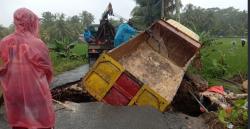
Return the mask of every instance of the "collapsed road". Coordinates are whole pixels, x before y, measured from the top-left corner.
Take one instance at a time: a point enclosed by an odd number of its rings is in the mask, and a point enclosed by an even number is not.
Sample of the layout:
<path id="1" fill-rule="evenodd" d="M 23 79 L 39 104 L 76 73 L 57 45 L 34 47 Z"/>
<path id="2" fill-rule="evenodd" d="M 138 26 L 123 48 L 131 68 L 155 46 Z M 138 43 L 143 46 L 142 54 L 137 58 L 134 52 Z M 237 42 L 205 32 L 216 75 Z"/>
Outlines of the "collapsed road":
<path id="1" fill-rule="evenodd" d="M 131 51 L 127 51 L 129 47 L 139 50 L 134 47 L 137 43 L 137 48 L 141 48 L 139 44 L 148 45 L 146 51 L 141 53 L 145 55 L 149 52 L 148 54 L 149 59 L 140 56 L 136 59 L 128 58 L 131 62 L 128 64 L 133 64 L 135 60 L 144 59 L 139 63 L 138 68 L 134 65 L 130 67 L 125 64 L 117 62 L 125 54 L 120 52 L 118 47 L 108 55 L 103 54 L 92 69 L 92 74 L 88 72 L 90 67 L 86 65 L 64 73 L 55 77 L 51 86 L 52 95 L 55 103 L 56 119 L 56 123 L 55 127 L 61 129 L 130 129 L 204 129 L 208 128 L 208 122 L 200 118 L 200 106 L 193 100 L 189 99 L 194 106 L 189 109 L 195 109 L 194 111 L 186 112 L 179 106 L 188 107 L 183 105 L 183 100 L 187 100 L 190 95 L 181 96 L 174 98 L 176 92 L 180 94 L 186 91 L 178 92 L 179 87 L 183 88 L 181 83 L 186 70 L 200 46 L 197 42 L 199 40 L 193 40 L 192 37 L 188 37 L 178 31 L 164 28 L 172 26 L 170 22 L 160 21 L 153 27 L 156 32 L 162 32 L 151 35 L 145 32 L 130 42 L 120 47 L 122 52 L 137 52 Z M 156 42 L 152 39 L 160 36 L 165 37 L 166 34 L 171 34 L 174 40 L 170 42 Z M 4 129 L 8 128 L 3 109 L 0 112 L 0 128 Z M 155 52 L 161 43 L 164 46 L 172 46 L 171 51 L 167 50 Z M 140 71 L 136 71 L 150 64 L 152 64 L 148 69 Z M 176 83 L 168 84 L 170 81 L 164 82 L 169 78 Z M 152 41 L 150 42 L 136 42 L 142 39 Z M 170 66 L 175 66 L 178 70 L 169 70 Z M 188 92 L 193 84 L 190 82 L 191 86 L 186 86 Z M 195 42 L 186 42 L 185 37 Z M 180 112 L 186 113 L 196 117 L 187 116 Z M 157 40 L 158 41 L 170 41 L 165 39 Z M 105 102 L 112 105 L 101 103 L 95 101 Z M 171 58 L 173 64 L 168 65 Z M 185 81 L 188 85 L 188 81 L 193 79 L 190 78 Z M 157 78 L 157 75 L 166 78 Z M 157 69 L 162 64 L 162 69 Z M 149 55 L 156 55 L 151 58 Z M 181 74 L 177 77 L 175 77 L 176 74 Z M 143 83 L 151 84 L 149 86 Z M 176 34 L 182 39 L 181 41 Z M 184 52 L 186 56 L 182 56 Z M 129 57 L 137 57 L 133 55 Z M 208 83 L 204 83 L 206 87 Z M 135 90 L 127 90 L 130 88 Z M 172 105 L 170 103 L 174 100 Z M 172 112 L 176 110 L 178 112 Z M 162 33 L 166 31 L 167 33 Z"/>
<path id="2" fill-rule="evenodd" d="M 82 93 L 79 92 L 75 93 L 71 92 L 66 95 L 64 90 L 60 92 L 64 98 L 59 99 L 55 98 L 57 100 L 62 101 L 66 100 L 65 103 L 71 107 L 75 109 L 75 111 L 73 111 L 66 109 L 59 104 L 55 104 L 56 118 L 56 128 L 61 129 L 129 129 L 192 129 L 205 129 L 209 126 L 205 120 L 198 117 L 192 117 L 179 112 L 174 112 L 170 111 L 162 113 L 150 107 L 126 106 L 113 106 L 109 105 L 99 102 L 94 102 L 86 92 Z M 56 95 L 53 92 L 56 89 L 71 89 L 72 85 L 77 85 L 83 75 L 85 70 L 88 69 L 88 65 L 84 65 L 71 71 L 68 71 L 55 77 L 52 87 L 52 95 Z M 4 105 L 0 109 L 0 129 L 9 129 L 4 113 Z M 78 97 L 84 98 L 82 102 L 76 103 L 76 98 L 81 99 Z M 74 72 L 79 70 L 80 68 L 82 72 Z M 64 97 L 72 97 L 68 100 Z M 70 100 L 74 102 L 66 102 Z M 72 79 L 67 79 L 70 77 Z"/>
<path id="3" fill-rule="evenodd" d="M 72 83 L 74 83 L 81 80 L 81 79 L 89 70 L 89 66 L 90 65 L 86 64 L 84 65 L 83 65 L 77 68 L 63 73 L 55 77 L 53 80 L 50 88 L 52 89 L 55 88 L 66 85 Z"/>
<path id="4" fill-rule="evenodd" d="M 55 105 L 56 109 L 56 128 L 61 129 L 206 129 L 207 125 L 205 124 L 203 119 L 188 116 L 183 114 L 170 112 L 161 113 L 150 107 L 126 106 L 119 107 L 108 105 L 101 103 L 69 103 L 76 111 L 71 111 L 66 109 L 62 109 L 61 105 Z M 3 106 L 0 112 L 0 129 L 7 129 L 9 128 L 5 119 L 4 120 Z"/>

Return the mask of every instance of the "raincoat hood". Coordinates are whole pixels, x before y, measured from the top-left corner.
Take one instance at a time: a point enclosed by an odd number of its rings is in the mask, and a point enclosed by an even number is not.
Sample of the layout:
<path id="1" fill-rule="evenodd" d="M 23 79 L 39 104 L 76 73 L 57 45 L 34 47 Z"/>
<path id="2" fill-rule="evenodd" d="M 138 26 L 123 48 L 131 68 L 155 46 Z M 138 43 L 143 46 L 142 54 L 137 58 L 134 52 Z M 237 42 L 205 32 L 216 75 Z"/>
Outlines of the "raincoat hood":
<path id="1" fill-rule="evenodd" d="M 35 14 L 30 10 L 26 8 L 19 8 L 21 9 L 17 9 L 14 14 L 14 18 L 15 32 L 18 33 L 25 33 L 29 32 L 36 37 L 39 37 L 39 19 L 37 15 Z"/>

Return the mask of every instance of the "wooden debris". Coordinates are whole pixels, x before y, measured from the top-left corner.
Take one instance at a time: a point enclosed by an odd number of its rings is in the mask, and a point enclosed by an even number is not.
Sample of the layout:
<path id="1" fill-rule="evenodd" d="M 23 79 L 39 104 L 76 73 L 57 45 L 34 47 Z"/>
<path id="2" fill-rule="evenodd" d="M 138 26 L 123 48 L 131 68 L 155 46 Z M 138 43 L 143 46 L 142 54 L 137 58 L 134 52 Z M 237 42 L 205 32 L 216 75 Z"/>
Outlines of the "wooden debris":
<path id="1" fill-rule="evenodd" d="M 66 88 L 66 90 L 72 90 L 82 92 L 84 90 L 82 88 L 77 85 L 79 84 L 75 84 L 71 86 Z"/>
<path id="2" fill-rule="evenodd" d="M 240 86 L 241 88 L 242 85 L 238 83 L 227 79 L 222 78 L 218 78 L 221 80 L 225 82 L 227 82 L 233 84 L 237 86 Z"/>
<path id="3" fill-rule="evenodd" d="M 230 106 L 229 102 L 232 100 L 239 99 L 247 98 L 248 94 L 236 94 L 232 92 L 228 93 L 225 92 L 223 96 L 223 94 L 207 91 L 200 93 L 201 96 L 204 96 L 210 99 L 211 102 L 216 104 L 220 106 L 221 108 L 226 109 Z"/>
<path id="4" fill-rule="evenodd" d="M 248 91 L 248 80 L 245 80 L 242 85 L 242 87 L 243 91 L 247 93 Z"/>
<path id="5" fill-rule="evenodd" d="M 248 94 L 247 93 L 243 94 L 236 94 L 232 92 L 231 92 L 227 94 L 225 94 L 226 99 L 232 100 L 239 99 L 243 99 L 248 97 Z"/>
<path id="6" fill-rule="evenodd" d="M 76 111 L 76 109 L 68 105 L 56 100 L 52 99 L 54 102 L 66 108 L 67 109 L 68 109 L 74 112 Z"/>
<path id="7" fill-rule="evenodd" d="M 227 109 L 230 105 L 226 100 L 225 96 L 221 94 L 213 92 L 207 91 L 200 93 L 201 96 L 204 96 L 210 99 L 211 102 L 216 104 L 222 108 L 225 109 Z"/>
<path id="8" fill-rule="evenodd" d="M 189 92 L 195 99 L 200 105 L 203 109 L 205 109 L 206 112 L 209 112 L 207 108 L 201 103 L 193 93 L 189 90 Z"/>

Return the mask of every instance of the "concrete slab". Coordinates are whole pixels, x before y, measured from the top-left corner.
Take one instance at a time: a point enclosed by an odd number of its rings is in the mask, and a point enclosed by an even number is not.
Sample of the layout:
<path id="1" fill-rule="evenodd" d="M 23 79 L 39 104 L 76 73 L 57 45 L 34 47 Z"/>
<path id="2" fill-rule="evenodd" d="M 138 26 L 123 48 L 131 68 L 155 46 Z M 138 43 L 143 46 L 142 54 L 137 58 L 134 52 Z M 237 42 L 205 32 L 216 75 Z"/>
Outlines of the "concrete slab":
<path id="1" fill-rule="evenodd" d="M 81 80 L 81 79 L 83 76 L 84 75 L 89 71 L 89 65 L 87 64 L 84 65 L 77 68 L 63 73 L 55 77 L 54 78 L 53 80 L 50 88 L 52 89 L 57 87 L 65 85 L 71 83 Z"/>
<path id="2" fill-rule="evenodd" d="M 139 107 L 135 106 L 125 107 L 117 107 L 108 105 L 101 103 L 87 103 L 73 104 L 73 107 L 77 110 L 74 112 L 69 110 L 63 109 L 62 110 L 60 106 L 56 105 L 56 109 L 55 107 L 57 117 L 56 120 L 56 128 L 59 129 L 205 129 L 208 127 L 204 123 L 203 119 L 188 116 L 183 114 L 171 112 L 161 113 L 154 109 L 150 107 Z M 3 113 L 0 112 L 0 129 L 8 129 L 7 123 L 3 117 Z"/>

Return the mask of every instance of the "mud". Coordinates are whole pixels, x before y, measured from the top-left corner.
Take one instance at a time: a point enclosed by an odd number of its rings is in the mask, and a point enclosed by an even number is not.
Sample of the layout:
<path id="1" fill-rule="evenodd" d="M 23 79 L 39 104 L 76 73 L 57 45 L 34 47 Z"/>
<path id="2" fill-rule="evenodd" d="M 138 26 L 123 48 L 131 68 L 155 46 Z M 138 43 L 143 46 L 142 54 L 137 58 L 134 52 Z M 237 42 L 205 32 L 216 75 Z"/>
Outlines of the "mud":
<path id="1" fill-rule="evenodd" d="M 60 87 L 56 88 L 52 90 L 51 91 L 53 99 L 63 102 L 65 101 L 69 101 L 78 103 L 85 102 L 94 102 L 97 100 L 94 98 L 89 94 L 87 92 L 85 89 L 82 89 L 81 82 L 79 82 L 75 84 L 70 86 Z"/>
<path id="2" fill-rule="evenodd" d="M 195 116 L 199 116 L 202 112 L 200 111 L 200 107 L 199 103 L 195 100 L 189 92 L 189 90 L 196 94 L 198 93 L 198 89 L 191 84 L 185 77 L 181 83 L 180 87 L 177 92 L 176 95 L 173 100 L 172 105 L 173 109 L 176 111 L 178 111 L 184 113 L 188 115 Z"/>
<path id="3" fill-rule="evenodd" d="M 157 52 L 152 49 L 147 43 L 143 43 L 138 46 L 137 50 L 129 55 L 125 56 L 118 61 L 126 68 L 127 72 L 128 71 L 133 74 L 133 75 L 144 83 L 145 83 L 159 94 L 168 101 L 171 102 L 180 85 L 182 78 L 184 74 L 184 70 L 180 67 L 174 64 L 166 58 L 162 56 Z"/>
<path id="4" fill-rule="evenodd" d="M 209 129 L 227 129 L 224 124 L 220 122 L 216 113 L 214 112 L 208 112 L 210 113 L 205 113 L 198 117 L 201 119 L 203 119 L 208 128 Z"/>
<path id="5" fill-rule="evenodd" d="M 205 83 L 205 85 L 203 84 L 199 86 L 197 86 L 197 82 L 196 84 L 191 78 L 190 80 L 190 76 L 185 75 L 175 96 L 172 102 L 172 106 L 173 110 L 192 116 L 198 117 L 199 116 L 205 112 L 202 112 L 199 104 L 195 99 L 190 93 L 191 91 L 199 100 L 200 96 L 199 93 L 204 90 L 207 86 Z M 203 97 L 203 101 L 201 101 L 204 106 L 210 111 L 216 111 L 218 106 L 212 103 L 211 102 L 207 97 Z"/>

